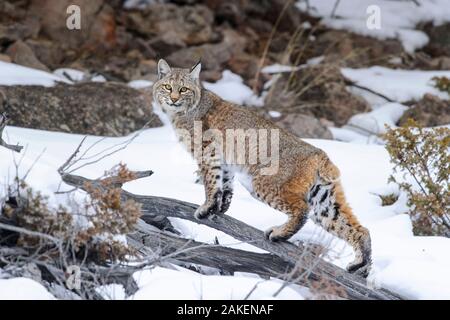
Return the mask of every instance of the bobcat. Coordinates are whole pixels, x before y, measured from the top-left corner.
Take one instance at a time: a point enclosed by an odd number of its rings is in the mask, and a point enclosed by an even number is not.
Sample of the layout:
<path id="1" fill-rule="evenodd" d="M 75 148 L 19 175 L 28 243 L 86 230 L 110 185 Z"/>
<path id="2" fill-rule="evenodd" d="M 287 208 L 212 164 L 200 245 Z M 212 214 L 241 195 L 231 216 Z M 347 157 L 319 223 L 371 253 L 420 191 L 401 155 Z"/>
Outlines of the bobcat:
<path id="1" fill-rule="evenodd" d="M 201 67 L 200 62 L 190 69 L 172 68 L 162 58 L 158 63 L 158 80 L 153 87 L 153 95 L 156 102 L 169 119 L 176 132 L 187 132 L 193 136 L 195 129 L 195 123 L 200 123 L 203 130 L 214 129 L 223 132 L 230 129 L 276 129 L 279 133 L 279 170 L 274 174 L 261 174 L 261 164 L 232 164 L 223 153 L 215 149 L 199 161 L 199 169 L 204 183 L 206 200 L 195 212 L 196 218 L 202 219 L 210 215 L 225 213 L 229 208 L 233 193 L 233 182 L 236 172 L 245 173 L 246 180 L 243 184 L 249 190 L 253 197 L 288 215 L 288 221 L 282 225 L 272 227 L 265 232 L 266 237 L 272 241 L 285 240 L 294 235 L 305 223 L 308 217 L 334 235 L 343 239 L 354 248 L 356 259 L 347 266 L 347 270 L 366 277 L 371 268 L 371 240 L 368 230 L 359 223 L 345 199 L 342 186 L 339 181 L 340 172 L 323 151 L 305 142 L 245 108 L 223 100 L 215 94 L 203 88 L 199 78 Z M 191 153 L 195 153 L 195 145 L 186 142 L 184 138 L 177 134 Z M 202 142 L 199 147 L 204 151 L 214 142 Z"/>

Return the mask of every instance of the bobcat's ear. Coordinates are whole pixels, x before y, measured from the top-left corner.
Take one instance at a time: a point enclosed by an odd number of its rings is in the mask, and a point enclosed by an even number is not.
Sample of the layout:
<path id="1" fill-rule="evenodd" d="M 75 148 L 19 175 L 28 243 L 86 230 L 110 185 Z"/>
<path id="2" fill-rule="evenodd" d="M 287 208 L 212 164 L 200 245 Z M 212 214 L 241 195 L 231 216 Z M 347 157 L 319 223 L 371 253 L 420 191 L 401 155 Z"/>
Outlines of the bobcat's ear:
<path id="1" fill-rule="evenodd" d="M 161 79 L 169 73 L 171 72 L 171 69 L 169 65 L 164 59 L 160 59 L 158 62 L 158 78 Z"/>
<path id="2" fill-rule="evenodd" d="M 199 80 L 200 73 L 201 69 L 201 61 L 198 61 L 197 64 L 192 67 L 190 73 L 191 78 L 197 81 Z"/>

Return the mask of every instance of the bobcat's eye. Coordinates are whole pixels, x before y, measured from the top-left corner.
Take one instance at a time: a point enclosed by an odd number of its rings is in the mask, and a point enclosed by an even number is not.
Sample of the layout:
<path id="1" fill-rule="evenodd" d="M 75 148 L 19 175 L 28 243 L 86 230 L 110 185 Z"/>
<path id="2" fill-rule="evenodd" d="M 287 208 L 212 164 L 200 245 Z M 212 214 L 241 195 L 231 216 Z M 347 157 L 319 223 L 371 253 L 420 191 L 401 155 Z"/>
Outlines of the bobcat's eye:
<path id="1" fill-rule="evenodd" d="M 187 92 L 188 89 L 185 87 L 181 87 L 180 91 L 179 89 L 180 93 L 183 93 Z"/>
<path id="2" fill-rule="evenodd" d="M 169 91 L 173 90 L 172 89 L 172 88 L 169 84 L 165 84 L 167 85 L 164 85 L 164 88 Z"/>

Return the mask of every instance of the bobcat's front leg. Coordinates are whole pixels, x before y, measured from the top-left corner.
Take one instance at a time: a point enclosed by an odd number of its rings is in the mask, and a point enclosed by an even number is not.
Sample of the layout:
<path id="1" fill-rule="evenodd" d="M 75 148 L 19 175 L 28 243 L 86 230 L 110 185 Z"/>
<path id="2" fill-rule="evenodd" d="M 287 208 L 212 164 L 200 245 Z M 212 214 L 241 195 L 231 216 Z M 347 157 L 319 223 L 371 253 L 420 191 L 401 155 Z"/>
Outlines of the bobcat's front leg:
<path id="1" fill-rule="evenodd" d="M 198 208 L 195 213 L 195 217 L 198 219 L 202 219 L 210 215 L 221 213 L 223 195 L 222 184 L 223 174 L 221 166 L 220 159 L 209 159 L 209 161 L 204 163 L 200 165 L 200 170 L 203 180 L 205 191 L 205 203 Z"/>
<path id="2" fill-rule="evenodd" d="M 220 211 L 221 214 L 225 213 L 228 210 L 230 206 L 233 194 L 233 190 L 234 174 L 231 169 L 227 168 L 225 168 L 224 170 L 223 168 L 222 189 L 223 194 L 222 199 L 222 203 Z"/>

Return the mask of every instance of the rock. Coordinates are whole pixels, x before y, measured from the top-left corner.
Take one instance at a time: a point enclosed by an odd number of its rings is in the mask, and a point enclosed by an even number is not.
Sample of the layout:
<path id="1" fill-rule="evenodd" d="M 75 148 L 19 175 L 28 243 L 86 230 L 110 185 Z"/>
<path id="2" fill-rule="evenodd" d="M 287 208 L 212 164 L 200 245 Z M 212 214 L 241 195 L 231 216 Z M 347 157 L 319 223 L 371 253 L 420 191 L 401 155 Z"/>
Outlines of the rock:
<path id="1" fill-rule="evenodd" d="M 11 45 L 7 48 L 6 53 L 11 59 L 11 61 L 17 64 L 36 69 L 44 70 L 45 71 L 50 71 L 35 55 L 33 51 L 27 44 L 20 40 L 18 40 Z"/>
<path id="2" fill-rule="evenodd" d="M 274 26 L 282 12 L 283 16 L 279 19 L 277 30 L 285 32 L 283 31 L 293 32 L 301 22 L 301 13 L 295 6 L 295 2 L 293 1 L 280 0 L 262 1 L 253 1 L 231 0 L 224 1 L 220 0 L 205 0 L 204 3 L 216 14 L 216 18 L 221 22 L 227 22 L 238 26 L 250 23 L 250 20 L 262 22 L 262 21 L 266 21 L 265 25 L 269 25 Z M 270 26 L 269 33 L 272 28 Z"/>
<path id="3" fill-rule="evenodd" d="M 245 46 L 245 38 L 242 37 L 234 31 L 230 30 L 224 30 L 223 33 L 224 37 L 220 43 L 212 44 L 207 44 L 185 48 L 173 53 L 165 58 L 172 65 L 179 67 L 191 67 L 201 59 L 203 70 L 208 70 L 221 71 L 224 64 L 230 60 L 234 55 L 240 53 Z"/>
<path id="4" fill-rule="evenodd" d="M 25 42 L 33 51 L 37 59 L 43 63 L 46 66 L 52 70 L 58 68 L 61 64 L 64 58 L 64 54 L 58 45 L 52 41 L 43 39 L 36 40 L 32 39 L 25 40 Z"/>
<path id="5" fill-rule="evenodd" d="M 43 34 L 58 43 L 63 47 L 75 49 L 79 49 L 85 45 L 91 49 L 99 47 L 108 49 L 114 47 L 115 43 L 115 24 L 114 13 L 110 7 L 101 0 L 31 0 L 31 5 L 29 9 L 35 15 L 41 19 Z M 80 7 L 81 17 L 81 29 L 76 29 L 70 30 L 67 26 L 67 20 L 69 16 L 66 9 L 71 5 L 76 5 Z"/>
<path id="6" fill-rule="evenodd" d="M 0 61 L 7 62 L 9 63 L 12 62 L 10 57 L 9 56 L 4 54 L 0 54 Z"/>
<path id="7" fill-rule="evenodd" d="M 231 71 L 240 75 L 245 79 L 253 79 L 257 72 L 259 64 L 259 59 L 256 57 L 248 54 L 244 52 L 235 55 L 228 61 L 228 66 Z"/>
<path id="8" fill-rule="evenodd" d="M 335 63 L 341 66 L 356 68 L 372 66 L 375 60 L 378 65 L 391 66 L 389 61 L 393 57 L 403 56 L 404 52 L 402 45 L 398 40 L 392 39 L 381 40 L 356 34 L 341 30 L 328 30 L 317 35 L 317 39 L 315 40 L 313 45 L 309 45 L 306 49 L 305 57 L 306 59 L 324 55 L 325 57 L 324 61 L 328 63 Z M 298 53 L 294 52 L 292 56 L 295 58 Z M 302 46 L 300 50 L 304 49 Z"/>
<path id="9" fill-rule="evenodd" d="M 194 46 L 217 40 L 217 37 L 213 31 L 212 27 L 214 20 L 214 16 L 210 9 L 203 5 L 184 6 L 180 6 L 170 3 L 159 4 L 154 3 L 147 6 L 143 9 L 129 12 L 124 18 L 127 29 L 137 32 L 152 40 L 151 45 L 157 52 L 163 55 L 167 55 L 178 49 L 187 46 Z"/>
<path id="10" fill-rule="evenodd" d="M 450 100 L 443 100 L 436 96 L 431 94 L 425 94 L 418 102 L 406 111 L 400 119 L 398 124 L 402 125 L 406 124 L 408 119 L 411 118 L 413 119 L 421 125 L 425 127 L 431 127 L 450 124 Z"/>
<path id="11" fill-rule="evenodd" d="M 71 85 L 60 83 L 53 87 L 31 86 L 0 86 L 0 90 L 4 93 L 4 98 L 0 94 L 0 100 L 5 99 L 7 103 L 0 101 L 0 105 L 7 105 L 6 110 L 11 118 L 10 125 L 54 131 L 62 131 L 74 133 L 110 136 L 123 136 L 140 129 L 148 120 L 150 128 L 162 125 L 158 117 L 152 113 L 151 104 L 151 95 L 134 89 L 119 83 L 108 82 L 104 83 L 92 82 L 87 82 Z"/>
<path id="12" fill-rule="evenodd" d="M 433 57 L 444 56 L 450 56 L 450 23 L 447 23 L 436 26 L 432 23 L 429 23 L 424 26 L 424 30 L 427 34 L 429 38 L 429 43 L 422 49 Z"/>
<path id="13" fill-rule="evenodd" d="M 292 113 L 297 113 L 310 115 L 319 118 L 324 118 L 329 120 L 339 126 L 346 124 L 350 117 L 358 113 L 367 112 L 370 108 L 369 104 L 362 98 L 353 94 L 346 90 L 345 79 L 341 73 L 339 68 L 333 65 L 320 64 L 300 69 L 292 73 L 282 73 L 271 87 L 265 99 L 265 104 L 269 109 L 282 112 L 283 114 Z"/>
<path id="14" fill-rule="evenodd" d="M 90 30 L 90 35 L 88 40 L 85 45 L 93 50 L 97 49 L 100 45 L 104 49 L 108 50 L 109 49 L 114 48 L 117 42 L 116 35 L 116 29 L 115 12 L 109 5 L 105 4 L 102 7 L 102 8 L 98 14 L 97 14 Z"/>
<path id="15" fill-rule="evenodd" d="M 317 119 L 311 116 L 302 114 L 288 114 L 285 116 L 283 116 L 279 119 L 275 120 L 275 123 L 279 126 L 301 138 L 333 139 L 333 137 L 329 129 Z"/>
<path id="16" fill-rule="evenodd" d="M 414 54 L 414 58 L 411 63 L 411 69 L 432 70 L 450 70 L 450 57 L 442 56 L 437 57 L 433 58 L 427 54 L 423 52 L 417 52 Z"/>
<path id="17" fill-rule="evenodd" d="M 11 42 L 19 40 L 23 40 L 28 38 L 35 37 L 39 33 L 40 27 L 39 23 L 37 19 L 30 18 L 22 22 L 15 22 L 8 25 L 0 25 L 0 44 L 4 42 L 5 43 Z"/>

